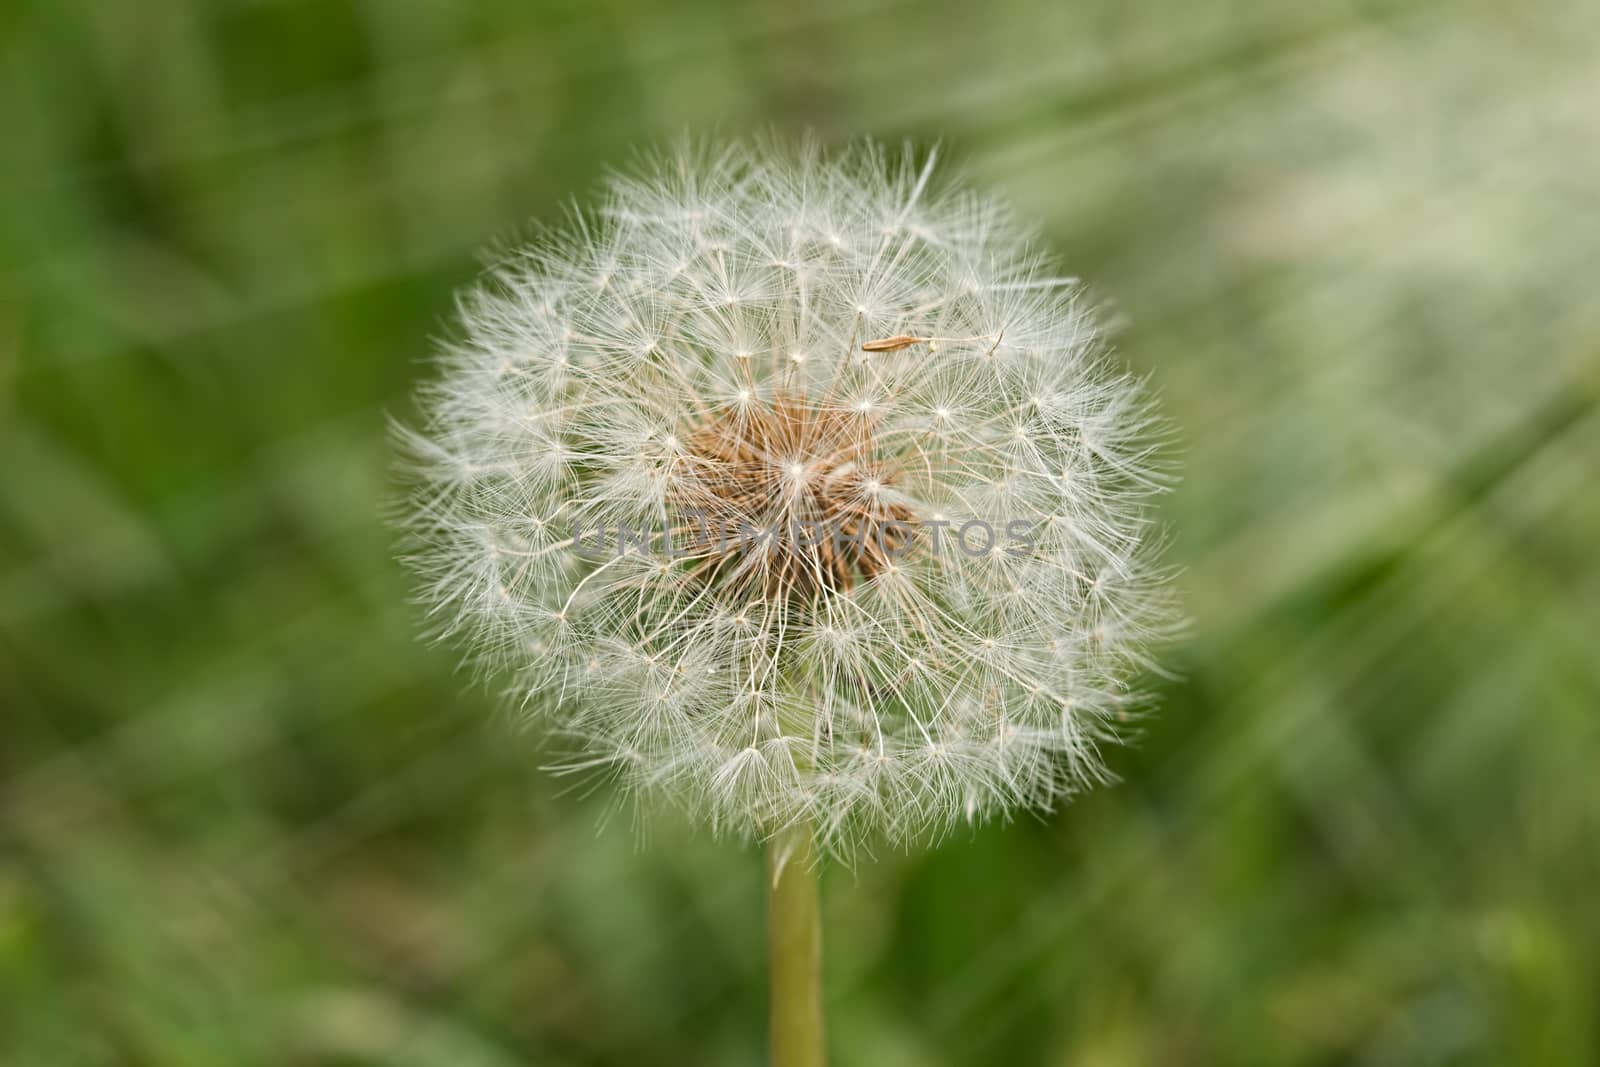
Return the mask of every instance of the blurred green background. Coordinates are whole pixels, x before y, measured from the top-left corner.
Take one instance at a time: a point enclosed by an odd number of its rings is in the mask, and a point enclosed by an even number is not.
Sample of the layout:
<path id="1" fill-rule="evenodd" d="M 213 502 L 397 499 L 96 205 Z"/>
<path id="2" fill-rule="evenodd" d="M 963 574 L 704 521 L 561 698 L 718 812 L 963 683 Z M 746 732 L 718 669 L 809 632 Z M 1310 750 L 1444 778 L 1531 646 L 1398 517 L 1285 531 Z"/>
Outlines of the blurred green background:
<path id="1" fill-rule="evenodd" d="M 0 1065 L 754 1064 L 764 1055 L 765 982 L 760 856 L 663 818 L 640 830 L 608 793 L 551 780 L 536 735 L 518 734 L 448 649 L 424 647 L 379 511 L 390 490 L 386 414 L 401 415 L 483 247 L 589 193 L 607 168 L 687 130 L 937 140 L 964 174 L 1011 197 L 1123 320 L 1121 355 L 1154 381 L 1179 432 L 1186 481 L 1163 503 L 1193 634 L 1166 656 L 1179 673 L 1135 747 L 1111 753 L 1123 781 L 1062 811 L 827 872 L 830 1034 L 837 1064 L 1591 1064 L 1600 1062 L 1600 114 L 1600 14 L 1589 0 L 1079 3 L 859 0 L 748 3 L 10 0 L 0 19 Z"/>

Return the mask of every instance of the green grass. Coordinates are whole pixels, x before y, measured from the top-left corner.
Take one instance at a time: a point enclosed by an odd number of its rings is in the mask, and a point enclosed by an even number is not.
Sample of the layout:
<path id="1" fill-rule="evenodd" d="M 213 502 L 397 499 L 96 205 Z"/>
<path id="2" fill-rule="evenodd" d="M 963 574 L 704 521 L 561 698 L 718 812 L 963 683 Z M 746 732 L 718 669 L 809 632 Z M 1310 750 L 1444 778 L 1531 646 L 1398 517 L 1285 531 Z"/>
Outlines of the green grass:
<path id="1" fill-rule="evenodd" d="M 926 141 L 1043 222 L 1051 245 L 1123 316 L 1122 356 L 1154 381 L 1179 432 L 1186 481 L 1164 504 L 1193 631 L 1167 655 L 1178 673 L 1135 747 L 1112 755 L 1123 781 L 1060 812 L 829 872 L 826 896 L 831 1037 L 838 1064 L 1593 1064 L 1600 1056 L 1600 345 L 1594 278 L 1600 223 L 1600 24 L 1579 0 L 1122 4 L 934 3 L 315 3 L 305 0 L 21 1 L 0 15 L 0 1064 L 32 1065 L 749 1064 L 761 1058 L 766 1009 L 760 856 L 659 818 L 640 831 L 605 790 L 566 789 L 447 649 L 423 647 L 380 513 L 389 490 L 385 413 L 401 414 L 481 249 L 583 196 L 608 167 L 684 131 L 771 129 Z"/>

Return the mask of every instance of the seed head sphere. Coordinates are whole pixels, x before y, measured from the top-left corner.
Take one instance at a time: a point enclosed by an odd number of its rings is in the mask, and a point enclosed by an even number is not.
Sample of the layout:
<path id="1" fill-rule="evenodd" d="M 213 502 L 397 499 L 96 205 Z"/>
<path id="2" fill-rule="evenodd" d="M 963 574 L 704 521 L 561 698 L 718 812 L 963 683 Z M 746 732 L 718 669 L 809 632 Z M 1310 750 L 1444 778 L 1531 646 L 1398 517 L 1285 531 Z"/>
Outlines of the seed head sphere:
<path id="1" fill-rule="evenodd" d="M 1093 311 L 997 201 L 935 183 L 932 158 L 893 157 L 870 145 L 843 152 L 768 146 L 677 149 L 609 181 L 601 207 L 505 259 L 461 300 L 459 334 L 421 398 L 421 424 L 400 434 L 409 459 L 408 554 L 439 632 L 462 635 L 477 656 L 514 677 L 521 704 L 563 740 L 571 769 L 606 767 L 632 789 L 671 798 L 717 827 L 759 837 L 806 824 L 835 852 L 863 839 L 935 838 L 962 820 L 1050 805 L 1105 775 L 1098 751 L 1141 704 L 1131 686 L 1171 616 L 1162 573 L 1155 565 L 1150 498 L 1164 486 L 1155 421 L 1140 385 L 1110 363 Z"/>

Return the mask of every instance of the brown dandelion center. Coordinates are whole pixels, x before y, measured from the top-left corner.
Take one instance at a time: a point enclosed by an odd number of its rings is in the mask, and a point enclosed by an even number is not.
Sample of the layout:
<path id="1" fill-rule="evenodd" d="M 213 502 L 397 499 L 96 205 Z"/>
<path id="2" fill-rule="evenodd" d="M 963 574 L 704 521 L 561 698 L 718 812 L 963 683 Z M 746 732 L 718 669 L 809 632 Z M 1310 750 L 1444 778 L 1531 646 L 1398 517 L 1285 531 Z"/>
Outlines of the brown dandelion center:
<path id="1" fill-rule="evenodd" d="M 679 536 L 686 534 L 703 573 L 759 591 L 762 595 L 810 598 L 823 591 L 850 591 L 858 575 L 869 579 L 884 570 L 911 541 L 913 512 L 894 498 L 895 471 L 877 459 L 873 436 L 876 419 L 855 410 L 809 405 L 799 399 L 780 395 L 762 407 L 717 410 L 690 429 L 684 437 L 688 454 L 674 487 L 674 501 L 680 513 Z"/>

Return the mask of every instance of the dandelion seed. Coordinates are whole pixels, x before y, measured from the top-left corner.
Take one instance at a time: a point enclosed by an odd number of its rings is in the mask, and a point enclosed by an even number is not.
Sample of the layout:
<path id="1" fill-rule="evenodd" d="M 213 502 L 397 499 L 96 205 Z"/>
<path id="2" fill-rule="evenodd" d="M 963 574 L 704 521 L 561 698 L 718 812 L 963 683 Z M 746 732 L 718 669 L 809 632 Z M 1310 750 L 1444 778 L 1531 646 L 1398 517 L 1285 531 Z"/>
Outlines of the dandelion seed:
<path id="1" fill-rule="evenodd" d="M 921 343 L 925 343 L 932 339 L 903 335 L 895 336 L 867 341 L 860 346 L 863 352 L 894 352 Z"/>

